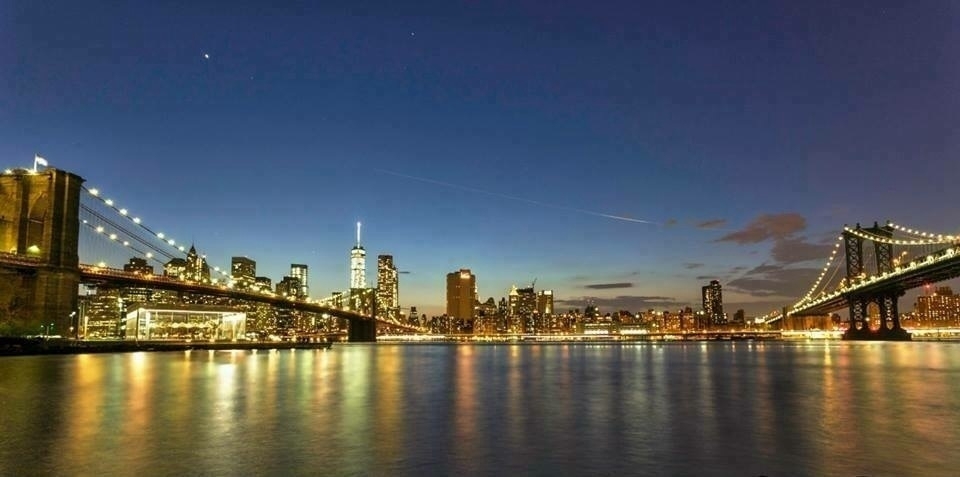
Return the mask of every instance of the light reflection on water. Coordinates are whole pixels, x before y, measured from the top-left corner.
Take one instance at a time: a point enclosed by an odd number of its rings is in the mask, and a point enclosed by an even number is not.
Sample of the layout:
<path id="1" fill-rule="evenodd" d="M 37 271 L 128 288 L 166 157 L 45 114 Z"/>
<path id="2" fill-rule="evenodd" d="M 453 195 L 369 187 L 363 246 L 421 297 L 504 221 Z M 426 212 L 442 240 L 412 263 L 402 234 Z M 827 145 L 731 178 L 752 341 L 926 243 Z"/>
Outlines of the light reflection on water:
<path id="1" fill-rule="evenodd" d="M 21 357 L 0 359 L 0 475 L 66 474 L 173 475 L 331 474 L 338 475 L 481 474 L 835 475 L 958 475 L 960 462 L 960 346 L 948 343 L 803 343 L 763 342 L 612 345 L 342 345 L 329 350 L 241 351 Z"/>

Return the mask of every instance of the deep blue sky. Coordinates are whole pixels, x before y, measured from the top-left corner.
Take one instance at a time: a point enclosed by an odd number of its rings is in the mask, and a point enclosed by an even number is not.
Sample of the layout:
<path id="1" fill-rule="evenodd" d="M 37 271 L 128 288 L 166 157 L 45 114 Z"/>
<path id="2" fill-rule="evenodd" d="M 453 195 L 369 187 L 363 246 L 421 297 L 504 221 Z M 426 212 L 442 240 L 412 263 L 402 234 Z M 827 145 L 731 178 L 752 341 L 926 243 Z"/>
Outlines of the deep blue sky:
<path id="1" fill-rule="evenodd" d="M 337 5 L 266 6 L 261 2 L 19 2 L 0 0 L 0 155 L 5 166 L 29 165 L 38 151 L 56 167 L 71 170 L 176 238 L 194 242 L 215 263 L 228 264 L 231 254 L 257 259 L 259 273 L 278 279 L 294 261 L 310 265 L 313 296 L 348 287 L 348 257 L 355 221 L 363 220 L 369 277 L 375 277 L 375 254 L 392 253 L 401 270 L 402 303 L 437 313 L 443 307 L 444 273 L 466 266 L 477 274 L 481 298 L 504 296 L 512 283 L 555 289 L 563 309 L 591 296 L 607 308 L 673 307 L 699 300 L 700 286 L 713 277 L 725 284 L 725 301 L 753 312 L 791 302 L 811 284 L 842 224 L 886 219 L 941 232 L 958 232 L 960 80 L 960 7 L 954 2 L 717 2 L 343 2 Z M 597 213 L 646 220 L 651 224 L 607 218 Z"/>

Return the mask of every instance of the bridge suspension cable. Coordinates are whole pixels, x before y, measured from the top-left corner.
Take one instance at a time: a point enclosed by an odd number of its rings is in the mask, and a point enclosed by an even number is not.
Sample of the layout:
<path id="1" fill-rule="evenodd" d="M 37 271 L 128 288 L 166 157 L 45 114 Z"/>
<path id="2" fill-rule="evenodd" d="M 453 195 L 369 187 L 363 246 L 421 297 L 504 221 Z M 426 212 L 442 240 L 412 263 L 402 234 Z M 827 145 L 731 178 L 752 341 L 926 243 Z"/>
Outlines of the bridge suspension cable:
<path id="1" fill-rule="evenodd" d="M 825 265 L 810 289 L 801 300 L 794 305 L 795 307 L 801 304 L 805 301 L 812 299 L 815 295 L 813 294 L 816 292 L 831 266 L 834 262 L 838 253 L 843 238 L 842 236 L 838 236 L 833 249 Z M 833 275 L 828 279 L 828 283 L 832 280 L 836 273 L 837 267 L 836 267 Z"/>
<path id="2" fill-rule="evenodd" d="M 176 256 L 144 239 L 139 235 L 131 231 L 127 228 L 115 222 L 89 207 L 81 203 L 81 210 L 89 214 L 140 243 L 142 245 L 148 248 L 153 252 L 167 258 L 167 260 L 174 258 Z M 86 218 L 83 223 L 87 224 Z"/>
<path id="3" fill-rule="evenodd" d="M 107 206 L 112 209 L 121 216 L 125 217 L 138 226 L 159 240 L 181 252 L 186 252 L 185 246 L 181 245 L 177 246 L 177 240 L 167 236 L 162 232 L 158 232 L 142 223 L 140 218 L 129 213 L 128 209 L 118 207 L 112 199 L 104 198 L 98 189 L 94 188 L 89 188 L 82 186 L 87 193 Z"/>
<path id="4" fill-rule="evenodd" d="M 181 253 L 187 252 L 184 245 L 177 245 L 177 241 L 162 232 L 159 232 L 146 225 L 139 217 L 132 214 L 125 208 L 119 207 L 114 200 L 107 198 L 96 188 L 89 188 L 82 186 L 83 190 L 87 192 L 90 196 L 97 200 L 121 216 L 123 216 L 155 238 L 166 245 L 172 247 Z M 232 278 L 225 267 L 213 266 L 211 268 L 212 272 L 219 275 L 228 281 Z M 138 235 L 130 232 L 100 215 L 98 218 L 107 222 L 116 228 L 124 230 L 124 233 L 136 238 L 142 243 L 146 244 L 146 242 L 140 239 Z M 165 256 L 168 260 L 177 257 L 151 245 L 146 245 L 156 252 Z M 202 257 L 206 260 L 206 254 Z"/>
<path id="5" fill-rule="evenodd" d="M 912 235 L 927 238 L 935 238 L 939 241 L 942 240 L 949 243 L 955 241 L 959 238 L 953 235 L 927 232 L 911 228 L 888 221 L 888 225 L 901 232 Z"/>

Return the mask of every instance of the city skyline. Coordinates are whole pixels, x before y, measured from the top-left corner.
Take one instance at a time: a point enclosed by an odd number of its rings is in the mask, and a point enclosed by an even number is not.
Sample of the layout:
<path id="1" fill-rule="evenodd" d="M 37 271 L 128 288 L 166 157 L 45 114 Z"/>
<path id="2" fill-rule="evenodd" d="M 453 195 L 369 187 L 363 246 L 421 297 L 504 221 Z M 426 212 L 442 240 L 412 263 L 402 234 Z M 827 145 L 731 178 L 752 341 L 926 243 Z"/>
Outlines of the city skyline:
<path id="1" fill-rule="evenodd" d="M 950 130 L 960 69 L 950 47 L 957 39 L 955 7 L 875 4 L 870 7 L 763 5 L 618 7 L 600 13 L 565 4 L 548 11 L 528 3 L 484 7 L 376 5 L 372 15 L 329 7 L 275 8 L 241 3 L 228 19 L 203 6 L 186 19 L 176 6 L 99 8 L 49 4 L 0 6 L 0 62 L 12 66 L 0 72 L 0 152 L 7 166 L 27 165 L 38 152 L 54 166 L 73 171 L 178 239 L 195 242 L 212 266 L 229 267 L 233 256 L 251 256 L 263 274 L 279 281 L 292 262 L 309 266 L 312 297 L 346 288 L 351 224 L 362 219 L 369 254 L 391 253 L 404 266 L 402 303 L 432 315 L 443 309 L 443 275 L 465 267 L 477 274 L 480 298 L 498 297 L 536 278 L 555 291 L 557 310 L 581 307 L 589 298 L 606 309 L 679 308 L 700 303 L 700 287 L 714 278 L 723 284 L 725 305 L 756 315 L 795 301 L 817 276 L 840 226 L 891 219 L 927 230 L 956 234 L 960 216 L 952 207 L 960 139 Z M 58 35 L 40 35 L 29 26 L 41 23 Z"/>

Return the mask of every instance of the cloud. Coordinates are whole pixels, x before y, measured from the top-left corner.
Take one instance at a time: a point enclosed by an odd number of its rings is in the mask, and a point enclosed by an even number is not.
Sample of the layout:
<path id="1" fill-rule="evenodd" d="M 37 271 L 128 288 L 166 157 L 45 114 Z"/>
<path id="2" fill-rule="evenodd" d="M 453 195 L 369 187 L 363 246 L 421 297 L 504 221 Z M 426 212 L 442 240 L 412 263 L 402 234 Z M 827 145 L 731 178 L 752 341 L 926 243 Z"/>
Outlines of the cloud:
<path id="1" fill-rule="evenodd" d="M 629 288 L 633 287 L 633 283 L 625 282 L 618 283 L 610 283 L 592 284 L 584 285 L 584 288 L 601 290 L 608 289 L 616 289 Z"/>
<path id="2" fill-rule="evenodd" d="M 783 265 L 769 265 L 765 263 L 751 269 L 745 275 L 757 275 L 764 274 L 770 272 L 775 272 L 783 269 Z"/>
<path id="3" fill-rule="evenodd" d="M 764 265 L 755 268 L 742 277 L 733 280 L 725 284 L 725 289 L 749 295 L 755 297 L 767 297 L 778 296 L 794 299 L 803 295 L 818 275 L 821 269 L 809 268 L 787 268 L 777 265 Z"/>
<path id="4" fill-rule="evenodd" d="M 713 219 L 711 220 L 704 221 L 696 224 L 696 227 L 702 229 L 712 229 L 721 227 L 727 223 L 727 219 Z"/>
<path id="5" fill-rule="evenodd" d="M 665 226 L 670 227 L 677 225 L 678 221 L 676 219 L 670 218 L 672 219 L 668 219 L 664 224 Z"/>
<path id="6" fill-rule="evenodd" d="M 623 310 L 640 311 L 652 308 L 668 309 L 679 308 L 690 304 L 676 301 L 673 297 L 653 296 L 642 296 L 623 295 L 612 298 L 580 297 L 556 301 L 557 306 L 584 308 L 589 305 L 596 305 L 603 311 Z"/>
<path id="7" fill-rule="evenodd" d="M 749 244 L 758 243 L 770 239 L 776 240 L 786 238 L 806 228 L 806 221 L 801 215 L 794 213 L 785 213 L 781 214 L 764 214 L 758 217 L 744 228 L 726 235 L 716 240 L 716 242 L 734 242 L 740 244 Z"/>
<path id="8" fill-rule="evenodd" d="M 771 257 L 778 262 L 786 264 L 796 263 L 819 259 L 825 259 L 829 256 L 833 246 L 829 244 L 817 244 L 805 242 L 803 237 L 799 238 L 785 238 L 776 240 L 771 250 Z"/>
<path id="9" fill-rule="evenodd" d="M 710 280 L 715 278 L 715 277 L 708 275 L 707 275 L 696 276 L 696 280 Z"/>
<path id="10" fill-rule="evenodd" d="M 683 265 L 686 269 L 690 270 L 700 268 L 704 266 L 704 264 L 702 263 L 684 263 Z"/>

